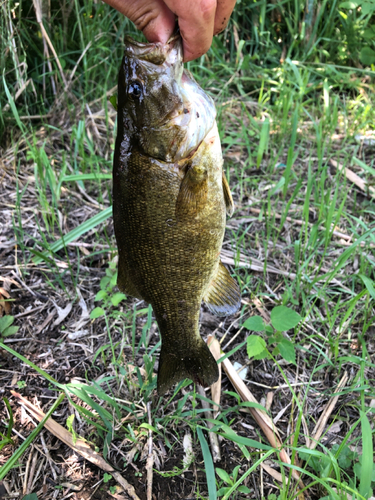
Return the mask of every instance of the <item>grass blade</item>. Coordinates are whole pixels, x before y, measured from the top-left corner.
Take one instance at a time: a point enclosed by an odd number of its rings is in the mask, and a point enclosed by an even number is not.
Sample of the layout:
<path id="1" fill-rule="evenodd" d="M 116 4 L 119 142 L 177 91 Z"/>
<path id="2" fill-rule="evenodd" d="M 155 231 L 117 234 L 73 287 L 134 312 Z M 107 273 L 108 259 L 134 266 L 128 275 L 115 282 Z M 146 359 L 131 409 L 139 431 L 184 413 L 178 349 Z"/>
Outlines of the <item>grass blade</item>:
<path id="1" fill-rule="evenodd" d="M 215 474 L 213 462 L 210 450 L 207 442 L 204 436 L 201 428 L 197 427 L 197 432 L 198 436 L 201 446 L 204 460 L 206 476 L 209 495 L 209 500 L 217 500 L 217 494 Z"/>
<path id="2" fill-rule="evenodd" d="M 360 478 L 359 490 L 360 494 L 367 498 L 369 497 L 370 490 L 371 486 L 372 474 L 374 462 L 373 450 L 372 433 L 371 427 L 368 419 L 366 415 L 361 411 L 361 419 L 362 441 L 362 464 Z"/>
<path id="3" fill-rule="evenodd" d="M 247 476 L 250 474 L 262 463 L 272 454 L 277 450 L 272 449 L 267 452 L 256 462 L 238 479 L 226 493 L 222 498 L 222 500 L 228 500 L 233 492 L 237 490 L 237 489 Z"/>
<path id="4" fill-rule="evenodd" d="M 268 146 L 270 129 L 270 124 L 268 119 L 266 119 L 263 123 L 261 128 L 259 145 L 257 157 L 257 168 L 260 168 L 260 165 L 262 161 L 264 153 L 266 150 Z"/>
<path id="5" fill-rule="evenodd" d="M 75 174 L 64 176 L 61 182 L 81 181 L 86 180 L 108 180 L 112 179 L 112 174 L 98 173 L 87 173 L 83 174 Z"/>
<path id="6" fill-rule="evenodd" d="M 12 112 L 16 122 L 22 133 L 26 136 L 26 129 L 22 122 L 21 121 L 13 98 L 8 88 L 5 78 L 4 74 L 3 76 L 3 83 L 5 92 Z"/>
<path id="7" fill-rule="evenodd" d="M 60 250 L 69 243 L 77 239 L 84 234 L 109 218 L 112 214 L 112 205 L 103 210 L 74 229 L 67 234 L 62 238 L 59 239 L 52 244 L 49 249 L 50 252 L 56 252 Z M 33 262 L 37 265 L 45 259 L 49 260 L 45 253 L 40 256 L 34 257 Z"/>
<path id="8" fill-rule="evenodd" d="M 63 392 L 52 406 L 43 419 L 31 433 L 27 438 L 11 457 L 0 469 L 0 480 L 2 480 L 6 475 L 16 464 L 19 459 L 35 439 L 40 432 L 43 428 L 46 422 L 61 403 L 66 395 Z"/>
<path id="9" fill-rule="evenodd" d="M 11 348 L 2 342 L 0 342 L 0 347 L 19 359 L 20 360 L 30 367 L 35 370 L 43 377 L 57 387 L 64 390 L 65 389 L 64 385 L 59 383 L 51 376 L 32 362 Z"/>

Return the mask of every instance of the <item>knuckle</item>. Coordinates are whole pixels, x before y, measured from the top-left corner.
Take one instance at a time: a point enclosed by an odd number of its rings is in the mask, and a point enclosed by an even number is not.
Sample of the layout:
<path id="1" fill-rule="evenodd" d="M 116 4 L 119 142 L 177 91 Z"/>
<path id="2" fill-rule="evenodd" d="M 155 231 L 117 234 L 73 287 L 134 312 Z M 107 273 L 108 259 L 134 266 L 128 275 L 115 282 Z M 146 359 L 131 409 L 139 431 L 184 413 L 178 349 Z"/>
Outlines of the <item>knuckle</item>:
<path id="1" fill-rule="evenodd" d="M 150 4 L 150 6 L 146 5 L 141 9 L 133 13 L 133 21 L 136 26 L 139 30 L 143 31 L 156 19 L 157 15 L 157 14 L 154 10 Z"/>
<path id="2" fill-rule="evenodd" d="M 215 14 L 216 8 L 217 3 L 216 0 L 201 0 L 200 3 L 200 8 L 202 15 L 204 21 L 208 21 L 212 20 Z"/>

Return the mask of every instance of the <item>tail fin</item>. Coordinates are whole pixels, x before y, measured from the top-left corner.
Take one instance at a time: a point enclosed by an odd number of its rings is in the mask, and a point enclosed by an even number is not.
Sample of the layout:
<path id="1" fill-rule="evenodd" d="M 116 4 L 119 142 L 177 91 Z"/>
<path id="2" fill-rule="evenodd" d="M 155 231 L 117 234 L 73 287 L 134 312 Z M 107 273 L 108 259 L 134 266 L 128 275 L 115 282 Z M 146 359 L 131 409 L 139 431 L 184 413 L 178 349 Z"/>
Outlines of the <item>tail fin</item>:
<path id="1" fill-rule="evenodd" d="M 159 362 L 157 389 L 159 395 L 162 395 L 170 389 L 176 383 L 186 378 L 190 378 L 195 382 L 205 386 L 211 385 L 217 380 L 219 375 L 217 363 L 204 341 L 199 336 L 195 346 L 190 346 L 187 352 L 181 353 L 172 352 L 168 345 L 162 345 Z"/>

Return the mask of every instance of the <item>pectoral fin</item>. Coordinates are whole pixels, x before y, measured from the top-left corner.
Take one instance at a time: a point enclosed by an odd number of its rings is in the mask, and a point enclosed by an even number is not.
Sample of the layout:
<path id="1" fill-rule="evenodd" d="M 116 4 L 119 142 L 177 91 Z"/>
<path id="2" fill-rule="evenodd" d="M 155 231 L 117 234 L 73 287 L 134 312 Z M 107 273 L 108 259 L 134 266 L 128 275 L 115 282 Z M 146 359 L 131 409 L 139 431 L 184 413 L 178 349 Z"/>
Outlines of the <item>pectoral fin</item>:
<path id="1" fill-rule="evenodd" d="M 216 275 L 211 282 L 209 287 L 204 295 L 203 300 L 211 312 L 219 316 L 225 316 L 233 314 L 239 309 L 241 302 L 240 290 L 237 281 L 233 279 L 220 260 Z"/>
<path id="2" fill-rule="evenodd" d="M 233 214 L 234 208 L 234 204 L 229 185 L 224 172 L 222 174 L 222 181 L 224 196 L 226 207 L 227 214 L 230 218 Z"/>
<path id="3" fill-rule="evenodd" d="M 185 175 L 184 179 L 182 181 L 176 203 L 176 216 L 180 218 L 188 216 L 196 216 L 203 208 L 207 200 L 207 195 L 208 187 L 207 183 L 208 173 L 204 166 L 196 165 L 190 167 Z"/>

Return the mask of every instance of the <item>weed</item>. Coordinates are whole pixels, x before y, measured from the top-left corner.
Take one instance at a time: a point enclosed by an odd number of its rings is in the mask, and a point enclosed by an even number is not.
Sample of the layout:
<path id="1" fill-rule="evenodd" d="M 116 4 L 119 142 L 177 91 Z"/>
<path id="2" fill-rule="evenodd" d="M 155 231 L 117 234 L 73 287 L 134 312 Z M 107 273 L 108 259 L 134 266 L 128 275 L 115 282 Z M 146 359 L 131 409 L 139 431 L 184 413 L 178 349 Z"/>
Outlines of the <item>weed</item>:
<path id="1" fill-rule="evenodd" d="M 234 485 L 236 483 L 238 474 L 241 467 L 242 466 L 238 465 L 233 470 L 231 474 L 229 474 L 221 468 L 216 467 L 215 469 L 216 473 L 220 478 L 225 486 L 221 486 L 217 492 L 217 496 L 223 496 L 227 494 Z M 248 487 L 241 485 L 236 490 L 235 496 L 231 498 L 238 498 L 239 495 L 237 493 L 246 495 L 252 492 Z"/>
<path id="2" fill-rule="evenodd" d="M 109 482 L 112 478 L 112 475 L 111 475 L 107 473 L 106 472 L 103 476 L 103 482 L 105 483 Z"/>
<path id="3" fill-rule="evenodd" d="M 19 329 L 19 327 L 15 325 L 13 325 L 14 319 L 14 317 L 9 315 L 4 315 L 6 316 L 0 317 L 0 338 L 1 340 L 17 333 Z"/>
<path id="4" fill-rule="evenodd" d="M 266 345 L 275 345 L 272 352 L 272 356 L 274 357 L 280 354 L 287 362 L 296 363 L 296 357 L 294 344 L 281 333 L 296 327 L 301 320 L 301 316 L 290 308 L 283 306 L 277 306 L 271 310 L 271 325 L 266 325 L 261 316 L 256 315 L 246 320 L 243 326 L 245 329 L 258 332 L 265 332 L 266 336 L 266 340 L 259 336 L 253 335 L 247 336 L 247 350 L 249 358 L 262 359 L 270 355 Z"/>

